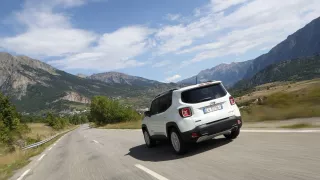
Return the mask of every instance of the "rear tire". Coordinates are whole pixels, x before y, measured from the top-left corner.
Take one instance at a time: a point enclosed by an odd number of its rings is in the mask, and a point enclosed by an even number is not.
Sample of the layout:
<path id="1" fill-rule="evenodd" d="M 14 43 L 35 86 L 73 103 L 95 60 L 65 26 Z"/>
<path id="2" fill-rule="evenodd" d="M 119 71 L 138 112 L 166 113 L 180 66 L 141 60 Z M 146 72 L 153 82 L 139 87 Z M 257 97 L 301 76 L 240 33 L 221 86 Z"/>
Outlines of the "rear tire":
<path id="1" fill-rule="evenodd" d="M 233 131 L 229 134 L 224 134 L 225 138 L 229 139 L 233 139 L 237 138 L 237 137 L 240 133 L 240 129 L 238 129 Z"/>
<path id="2" fill-rule="evenodd" d="M 155 146 L 156 142 L 153 140 L 149 134 L 148 130 L 144 129 L 143 128 L 143 133 L 145 141 L 146 146 L 149 148 L 151 148 Z"/>
<path id="3" fill-rule="evenodd" d="M 187 152 L 187 146 L 186 144 L 182 139 L 178 131 L 174 128 L 172 128 L 170 132 L 170 141 L 174 151 L 176 154 L 181 155 Z"/>

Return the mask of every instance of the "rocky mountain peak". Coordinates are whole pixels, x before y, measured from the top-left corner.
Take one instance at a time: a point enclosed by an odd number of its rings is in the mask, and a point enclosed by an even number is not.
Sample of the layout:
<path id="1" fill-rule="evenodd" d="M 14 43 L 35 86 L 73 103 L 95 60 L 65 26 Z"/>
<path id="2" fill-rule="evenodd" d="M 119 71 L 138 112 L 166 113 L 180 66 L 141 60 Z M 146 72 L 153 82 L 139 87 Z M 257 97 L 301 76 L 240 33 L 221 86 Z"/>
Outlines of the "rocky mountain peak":
<path id="1" fill-rule="evenodd" d="M 86 78 L 102 81 L 106 83 L 113 84 L 119 84 L 136 85 L 147 85 L 145 86 L 161 83 L 159 82 L 136 76 L 132 76 L 124 73 L 112 71 L 108 72 L 101 73 L 95 74 L 94 74 Z"/>

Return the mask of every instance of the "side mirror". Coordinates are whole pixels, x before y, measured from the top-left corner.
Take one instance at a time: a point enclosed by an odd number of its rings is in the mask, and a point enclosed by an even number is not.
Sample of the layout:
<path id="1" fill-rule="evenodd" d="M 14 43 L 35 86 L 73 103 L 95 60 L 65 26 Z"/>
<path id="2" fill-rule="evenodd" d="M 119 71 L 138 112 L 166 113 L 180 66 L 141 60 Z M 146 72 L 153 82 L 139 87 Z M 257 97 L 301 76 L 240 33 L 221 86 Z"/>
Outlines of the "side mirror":
<path id="1" fill-rule="evenodd" d="M 145 116 L 150 117 L 151 115 L 150 111 L 145 111 L 144 114 Z"/>

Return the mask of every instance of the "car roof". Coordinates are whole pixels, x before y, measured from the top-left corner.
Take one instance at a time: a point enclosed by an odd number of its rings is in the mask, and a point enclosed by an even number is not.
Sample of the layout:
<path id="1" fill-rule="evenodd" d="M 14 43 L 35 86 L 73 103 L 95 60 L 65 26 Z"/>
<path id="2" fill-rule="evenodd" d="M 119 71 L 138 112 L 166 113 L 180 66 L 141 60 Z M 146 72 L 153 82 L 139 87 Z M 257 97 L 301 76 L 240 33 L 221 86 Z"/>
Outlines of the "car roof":
<path id="1" fill-rule="evenodd" d="M 220 81 L 207 81 L 209 82 L 205 82 L 193 85 L 188 86 L 178 89 L 171 89 L 161 93 L 155 96 L 152 101 L 158 98 L 171 92 L 182 92 L 187 90 L 192 89 L 203 86 L 207 86 L 209 85 L 223 83 Z"/>
<path id="2" fill-rule="evenodd" d="M 191 89 L 197 88 L 203 86 L 207 86 L 209 85 L 223 83 L 220 81 L 210 81 L 206 82 L 193 85 L 188 86 L 175 90 L 175 92 L 181 92 Z"/>
<path id="3" fill-rule="evenodd" d="M 179 90 L 175 88 L 176 89 L 171 89 L 161 93 L 154 97 L 154 99 L 155 99 L 162 96 L 167 94 L 176 90 Z"/>

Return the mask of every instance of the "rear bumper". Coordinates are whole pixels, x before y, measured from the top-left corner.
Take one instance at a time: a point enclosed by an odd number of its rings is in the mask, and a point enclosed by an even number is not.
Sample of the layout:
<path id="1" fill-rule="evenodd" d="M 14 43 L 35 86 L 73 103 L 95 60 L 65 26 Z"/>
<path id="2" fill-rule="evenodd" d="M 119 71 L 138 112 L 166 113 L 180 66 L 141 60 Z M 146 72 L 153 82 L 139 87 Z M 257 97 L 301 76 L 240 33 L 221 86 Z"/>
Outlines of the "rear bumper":
<path id="1" fill-rule="evenodd" d="M 195 128 L 189 131 L 181 133 L 181 135 L 182 139 L 186 142 L 200 142 L 211 139 L 217 136 L 229 133 L 234 130 L 239 129 L 242 127 L 242 121 L 241 117 L 233 116 L 228 118 L 227 118 L 216 121 L 198 126 Z M 197 135 L 197 137 L 192 137 L 193 133 Z"/>

